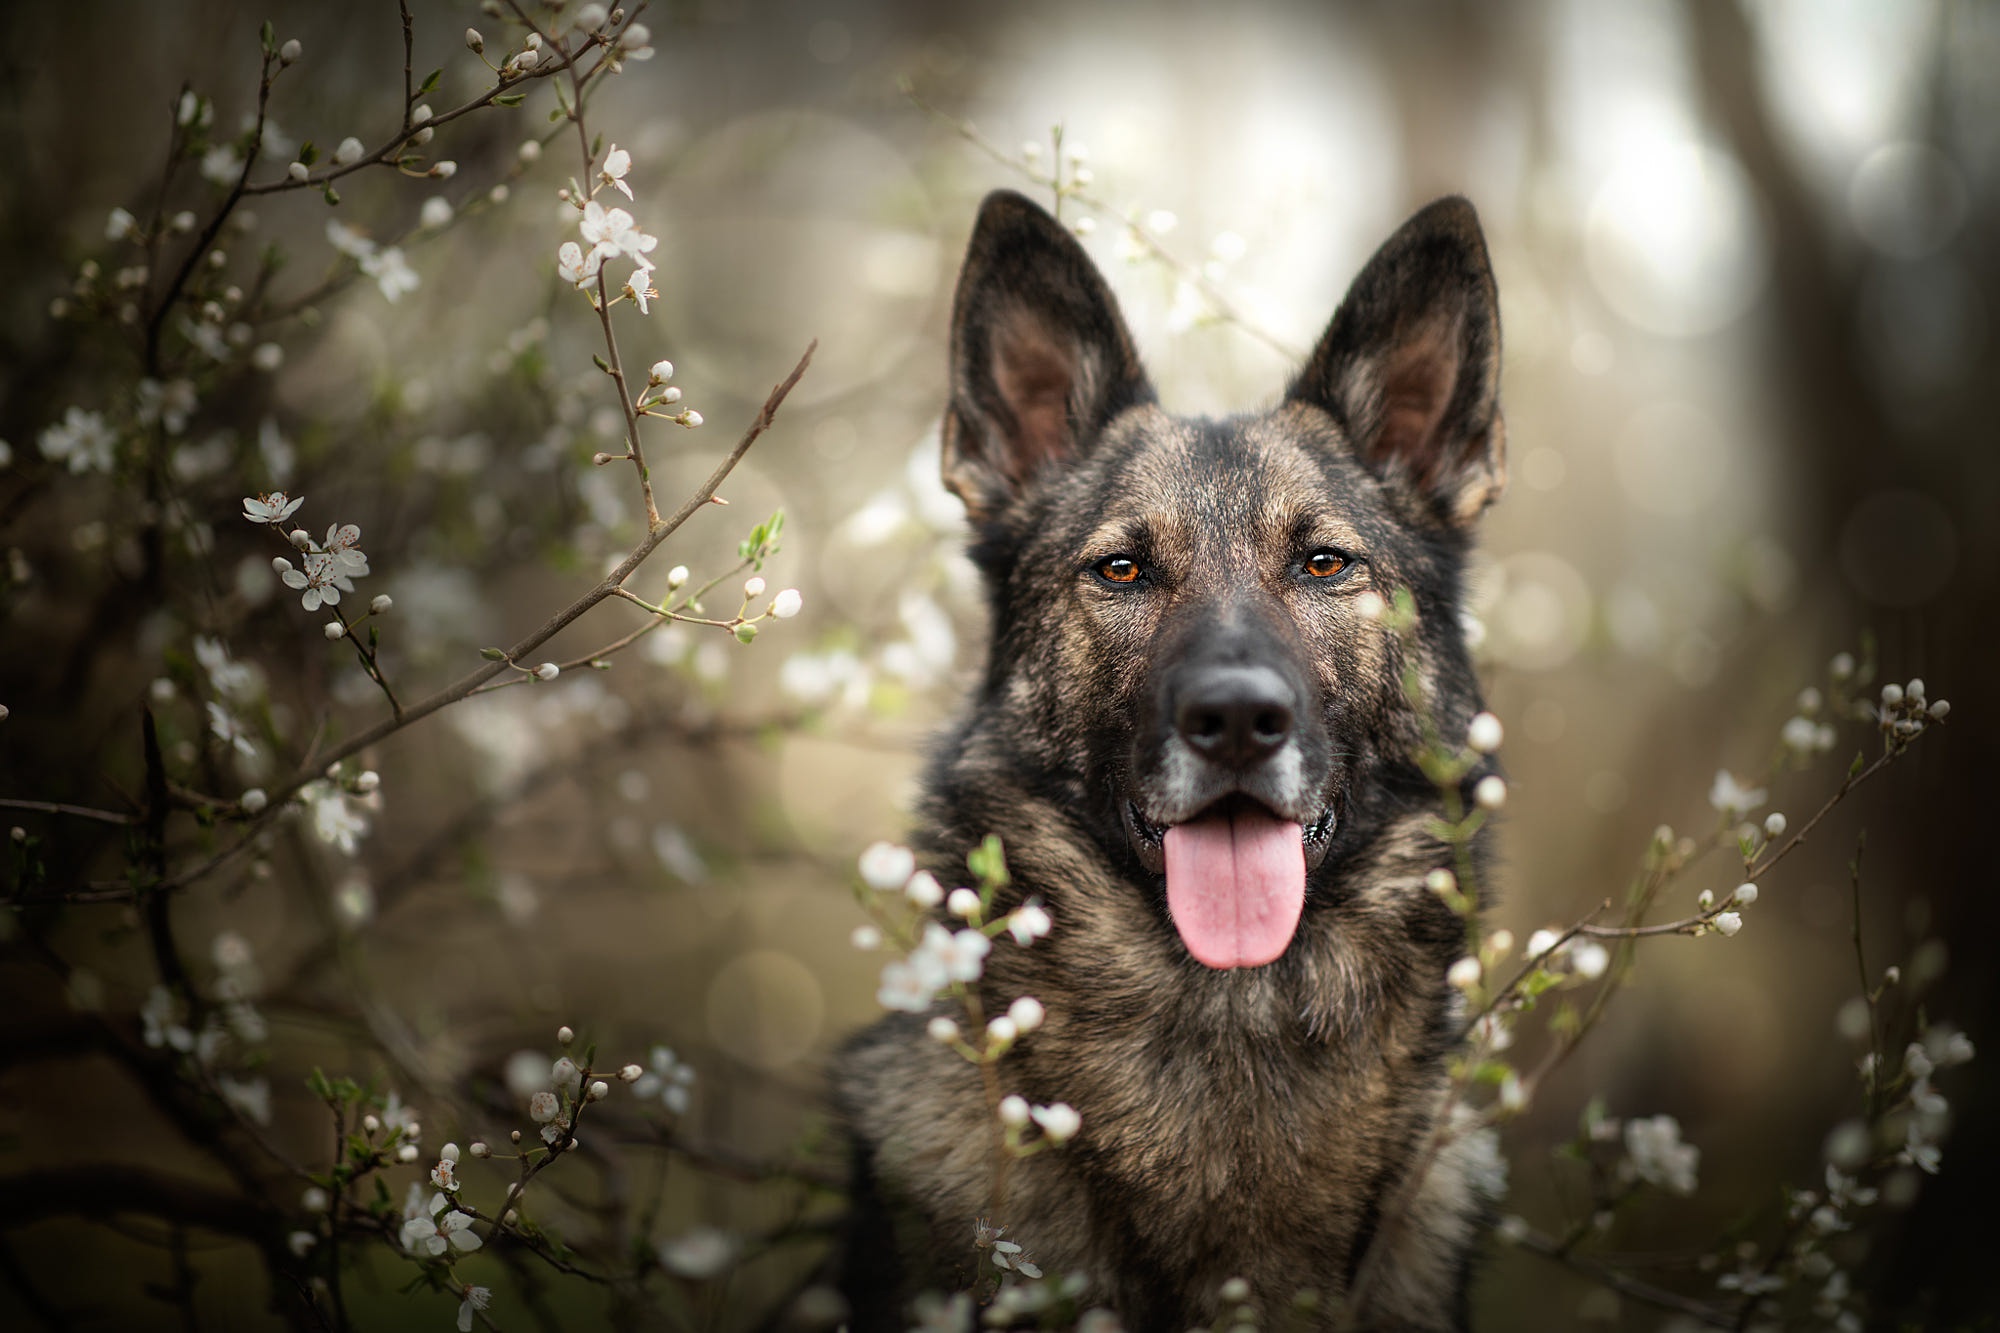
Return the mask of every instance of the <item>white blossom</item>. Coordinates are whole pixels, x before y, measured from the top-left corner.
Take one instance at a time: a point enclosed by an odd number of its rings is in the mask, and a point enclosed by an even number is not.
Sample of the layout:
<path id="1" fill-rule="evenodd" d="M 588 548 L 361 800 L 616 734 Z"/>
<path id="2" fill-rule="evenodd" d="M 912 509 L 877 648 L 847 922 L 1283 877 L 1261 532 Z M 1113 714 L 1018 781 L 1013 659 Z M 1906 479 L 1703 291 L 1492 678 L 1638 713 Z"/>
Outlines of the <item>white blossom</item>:
<path id="1" fill-rule="evenodd" d="M 464 1290 L 462 1301 L 457 1312 L 456 1327 L 460 1333 L 469 1333 L 473 1327 L 476 1312 L 484 1311 L 490 1305 L 491 1293 L 487 1287 L 469 1284 Z"/>
<path id="2" fill-rule="evenodd" d="M 595 278 L 605 256 L 594 250 L 587 255 L 576 242 L 563 242 L 558 251 L 558 274 L 566 282 L 579 287 Z"/>
<path id="3" fill-rule="evenodd" d="M 225 744 L 231 746 L 245 758 L 256 758 L 257 750 L 242 724 L 220 704 L 210 700 L 207 705 L 212 733 Z"/>
<path id="4" fill-rule="evenodd" d="M 1053 924 L 1048 913 L 1038 900 L 1031 898 L 1009 914 L 1006 920 L 1007 928 L 1018 944 L 1025 946 L 1048 934 Z"/>
<path id="5" fill-rule="evenodd" d="M 1040 1027 L 1046 1018 L 1046 1010 L 1039 1000 L 1031 996 L 1023 996 L 1018 998 L 1009 1006 L 1008 1015 L 1021 1033 L 1031 1032 Z"/>
<path id="6" fill-rule="evenodd" d="M 1740 931 L 1742 924 L 1742 917 L 1738 912 L 1726 911 L 1718 914 L 1712 919 L 1712 923 L 1716 929 L 1726 936 L 1733 936 Z"/>
<path id="7" fill-rule="evenodd" d="M 1032 1108 L 1031 1116 L 1051 1141 L 1059 1145 L 1074 1136 L 1080 1128 L 1081 1119 L 1078 1113 L 1066 1103 L 1057 1102 L 1048 1106 L 1037 1105 Z"/>
<path id="8" fill-rule="evenodd" d="M 136 220 L 130 212 L 122 207 L 115 207 L 108 213 L 105 234 L 106 239 L 114 241 L 126 239 L 133 236 L 136 231 Z"/>
<path id="9" fill-rule="evenodd" d="M 240 177 L 244 164 L 243 157 L 232 144 L 217 144 L 208 149 L 201 160 L 200 172 L 203 177 L 215 184 L 223 186 L 233 186 Z"/>
<path id="10" fill-rule="evenodd" d="M 864 850 L 858 861 L 859 874 L 868 886 L 879 891 L 891 891 L 901 889 L 908 883 L 915 870 L 915 855 L 906 847 L 879 840 Z"/>
<path id="11" fill-rule="evenodd" d="M 930 957 L 942 971 L 947 980 L 968 983 L 978 980 L 983 970 L 984 960 L 990 949 L 990 942 L 981 931 L 967 929 L 951 932 L 935 921 L 927 925 L 917 953 Z M 917 955 L 913 954 L 912 961 L 916 962 Z"/>
<path id="12" fill-rule="evenodd" d="M 643 1100 L 658 1098 L 673 1114 L 686 1114 L 691 1104 L 691 1092 L 697 1074 L 691 1065 L 679 1060 L 671 1048 L 656 1044 L 649 1053 L 650 1068 L 639 1076 L 634 1084 L 634 1095 Z"/>
<path id="13" fill-rule="evenodd" d="M 53 461 L 64 462 L 72 473 L 91 471 L 110 472 L 113 466 L 116 436 L 99 413 L 71 405 L 62 422 L 45 427 L 37 440 L 42 454 Z"/>
<path id="14" fill-rule="evenodd" d="M 1627 1120 L 1624 1127 L 1625 1144 L 1633 1169 L 1641 1179 L 1683 1195 L 1695 1192 L 1700 1149 L 1681 1140 L 1681 1128 L 1676 1119 L 1668 1114 Z"/>
<path id="15" fill-rule="evenodd" d="M 1718 770 L 1708 798 L 1711 806 L 1729 820 L 1737 819 L 1762 805 L 1769 795 L 1765 789 L 1745 787 L 1728 770 Z"/>
<path id="16" fill-rule="evenodd" d="M 441 1192 L 433 1195 L 423 1215 L 409 1218 L 402 1227 L 401 1238 L 406 1249 L 416 1255 L 433 1257 L 445 1254 L 447 1250 L 470 1251 L 480 1248 L 482 1242 L 479 1236 L 470 1230 L 474 1220 L 470 1215 L 452 1208 L 449 1199 Z"/>
<path id="17" fill-rule="evenodd" d="M 384 297 L 392 303 L 419 285 L 419 277 L 408 265 L 399 247 L 387 247 L 364 257 L 359 261 L 363 272 L 374 278 Z"/>
<path id="18" fill-rule="evenodd" d="M 937 986 L 911 961 L 895 960 L 886 964 L 882 972 L 876 1000 L 885 1008 L 912 1013 L 921 1013 L 929 1007 L 936 995 Z"/>
<path id="19" fill-rule="evenodd" d="M 592 255 L 601 259 L 623 255 L 643 269 L 651 269 L 654 265 L 644 257 L 656 247 L 657 239 L 639 229 L 632 215 L 621 208 L 605 209 L 594 200 L 586 204 L 579 227 L 584 240 L 592 245 Z"/>
<path id="20" fill-rule="evenodd" d="M 419 217 L 420 225 L 428 229 L 444 228 L 452 219 L 455 212 L 449 201 L 440 196 L 433 196 L 425 201 L 421 207 Z"/>
<path id="21" fill-rule="evenodd" d="M 910 877 L 904 887 L 904 894 L 910 902 L 921 909 L 928 910 L 938 905 L 944 898 L 944 890 L 933 874 L 927 871 L 919 871 Z"/>
<path id="22" fill-rule="evenodd" d="M 773 600 L 770 613 L 777 619 L 788 619 L 797 615 L 802 608 L 803 598 L 798 589 L 788 588 L 779 592 Z"/>
<path id="23" fill-rule="evenodd" d="M 738 1248 L 735 1238 L 717 1229 L 705 1226 L 696 1228 L 678 1237 L 663 1241 L 657 1249 L 663 1267 L 681 1277 L 699 1280 L 715 1277 L 728 1268 L 735 1258 Z"/>
<path id="24" fill-rule="evenodd" d="M 632 191 L 624 179 L 630 169 L 630 154 L 614 143 L 607 154 L 599 174 L 600 181 L 617 189 L 629 199 L 633 198 Z"/>

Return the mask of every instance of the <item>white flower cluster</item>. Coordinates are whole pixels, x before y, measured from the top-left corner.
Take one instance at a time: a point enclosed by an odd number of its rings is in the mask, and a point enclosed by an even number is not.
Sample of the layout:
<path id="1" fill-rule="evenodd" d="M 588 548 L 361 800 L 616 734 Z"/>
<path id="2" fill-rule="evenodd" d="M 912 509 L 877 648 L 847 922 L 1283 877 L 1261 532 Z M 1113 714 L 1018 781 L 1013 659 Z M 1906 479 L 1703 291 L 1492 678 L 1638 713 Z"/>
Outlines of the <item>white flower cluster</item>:
<path id="1" fill-rule="evenodd" d="M 374 279 L 383 296 L 392 303 L 421 284 L 419 277 L 409 266 L 399 246 L 380 247 L 371 239 L 355 229 L 337 221 L 330 220 L 326 226 L 326 236 L 336 250 L 356 260 L 363 273 Z M 337 151 L 335 161 L 341 160 Z"/>
<path id="2" fill-rule="evenodd" d="M 594 199 L 582 201 L 579 229 L 587 250 L 574 241 L 565 242 L 558 248 L 558 274 L 563 280 L 582 290 L 601 283 L 601 269 L 608 260 L 624 259 L 634 266 L 622 289 L 623 294 L 636 302 L 642 314 L 649 311 L 648 302 L 655 294 L 650 281 L 656 264 L 648 257 L 658 244 L 657 238 L 641 229 L 632 214 L 620 207 L 606 208 Z M 621 171 L 616 183 L 629 194 Z"/>
<path id="3" fill-rule="evenodd" d="M 117 436 L 107 424 L 102 414 L 72 405 L 67 411 L 63 420 L 44 428 L 37 441 L 42 454 L 52 461 L 65 463 L 73 474 L 91 471 L 108 472 L 112 470 Z"/>
<path id="4" fill-rule="evenodd" d="M 632 1079 L 634 1095 L 643 1101 L 657 1098 L 675 1115 L 685 1115 L 690 1108 L 692 1088 L 697 1076 L 694 1068 L 678 1058 L 673 1050 L 663 1045 L 654 1045 L 649 1054 L 650 1068 L 638 1074 Z"/>
<path id="5" fill-rule="evenodd" d="M 1905 1129 L 1905 1145 L 1897 1157 L 1898 1162 L 1917 1167 L 1928 1174 L 1938 1174 L 1941 1163 L 1941 1143 L 1949 1125 L 1949 1101 L 1932 1085 L 1932 1075 L 1939 1070 L 1971 1062 L 1976 1052 L 1973 1043 L 1961 1032 L 1940 1026 L 1926 1030 L 1923 1041 L 1910 1043 L 1904 1054 L 1903 1073 L 1910 1083 L 1906 1093 L 1909 1113 Z"/>
<path id="6" fill-rule="evenodd" d="M 1621 1170 L 1639 1179 L 1682 1195 L 1691 1195 L 1696 1191 L 1700 1149 L 1682 1141 L 1680 1124 L 1673 1116 L 1661 1114 L 1648 1118 L 1630 1119 L 1623 1124 L 1623 1135 L 1627 1156 Z"/>
<path id="7" fill-rule="evenodd" d="M 367 556 L 359 549 L 360 528 L 352 524 L 334 524 L 328 528 L 324 543 L 316 543 L 302 527 L 287 534 L 291 545 L 303 553 L 302 569 L 283 556 L 271 561 L 283 584 L 302 594 L 303 609 L 314 612 L 322 605 L 338 605 L 342 594 L 356 591 L 351 580 L 371 573 Z M 244 499 L 243 518 L 255 524 L 276 527 L 292 515 L 303 502 L 303 497 L 288 497 L 283 491 Z"/>

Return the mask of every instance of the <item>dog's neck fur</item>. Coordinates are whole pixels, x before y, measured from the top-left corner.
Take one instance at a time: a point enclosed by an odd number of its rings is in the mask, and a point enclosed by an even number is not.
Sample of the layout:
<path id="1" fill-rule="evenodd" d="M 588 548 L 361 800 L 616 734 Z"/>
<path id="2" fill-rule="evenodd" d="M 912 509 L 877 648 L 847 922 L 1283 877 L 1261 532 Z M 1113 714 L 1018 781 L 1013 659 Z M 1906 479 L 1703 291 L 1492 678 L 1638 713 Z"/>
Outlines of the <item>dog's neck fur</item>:
<path id="1" fill-rule="evenodd" d="M 1214 1304 L 1221 1282 L 1243 1275 L 1262 1293 L 1314 1288 L 1335 1298 L 1378 1238 L 1394 1256 L 1369 1294 L 1369 1318 L 1436 1326 L 1436 1302 L 1463 1286 L 1456 1268 L 1480 1213 L 1476 1146 L 1452 1144 L 1413 1196 L 1401 1169 L 1425 1147 L 1444 1102 L 1443 1053 L 1455 1036 L 1455 1005 L 1442 973 L 1462 947 L 1462 926 L 1423 883 L 1427 872 L 1448 862 L 1448 850 L 1422 830 L 1437 812 L 1414 807 L 1376 821 L 1365 837 L 1319 875 L 1315 898 L 1287 955 L 1266 968 L 1217 973 L 1189 959 L 1143 886 L 1128 882 L 1073 826 L 1074 815 L 1022 790 L 971 789 L 998 766 L 978 761 L 1001 736 L 964 734 L 936 766 L 930 805 L 937 836 L 925 848 L 938 874 L 954 877 L 966 851 L 992 831 L 1010 848 L 1011 900 L 1040 897 L 1057 923 L 1050 937 L 1023 949 L 1002 941 L 979 988 L 989 1014 L 1023 994 L 1072 997 L 1000 1064 L 1003 1091 L 1077 1107 L 1087 1128 L 1071 1148 L 1013 1164 L 999 1221 L 1050 1266 L 1092 1270 L 1135 1330 Z M 990 1154 L 971 1152 L 948 1207 L 930 1209 L 936 1219 L 967 1217 L 993 1208 Z M 976 1145 L 990 1144 L 990 1113 L 973 1067 L 956 1061 L 937 1072 L 965 1082 L 961 1132 Z M 1156 1270 L 1143 1256 L 1194 1253 L 1213 1259 L 1198 1271 Z M 938 1235 L 940 1253 L 965 1252 L 968 1237 Z"/>

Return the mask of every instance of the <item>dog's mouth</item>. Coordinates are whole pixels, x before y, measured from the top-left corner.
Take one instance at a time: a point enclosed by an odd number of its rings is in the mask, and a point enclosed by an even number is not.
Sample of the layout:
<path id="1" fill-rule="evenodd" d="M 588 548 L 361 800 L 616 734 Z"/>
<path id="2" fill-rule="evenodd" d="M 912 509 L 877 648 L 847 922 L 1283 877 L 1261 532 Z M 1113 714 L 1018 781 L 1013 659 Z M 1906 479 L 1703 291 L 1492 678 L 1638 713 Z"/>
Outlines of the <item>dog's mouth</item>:
<path id="1" fill-rule="evenodd" d="M 1153 824 L 1132 800 L 1124 804 L 1128 836 L 1143 866 L 1166 877 L 1167 908 L 1185 947 L 1196 960 L 1214 969 L 1264 966 L 1287 950 L 1303 909 L 1306 875 L 1326 858 L 1336 817 L 1330 804 L 1310 826 L 1285 817 L 1255 799 L 1238 793 L 1214 802 L 1187 820 L 1169 825 Z"/>

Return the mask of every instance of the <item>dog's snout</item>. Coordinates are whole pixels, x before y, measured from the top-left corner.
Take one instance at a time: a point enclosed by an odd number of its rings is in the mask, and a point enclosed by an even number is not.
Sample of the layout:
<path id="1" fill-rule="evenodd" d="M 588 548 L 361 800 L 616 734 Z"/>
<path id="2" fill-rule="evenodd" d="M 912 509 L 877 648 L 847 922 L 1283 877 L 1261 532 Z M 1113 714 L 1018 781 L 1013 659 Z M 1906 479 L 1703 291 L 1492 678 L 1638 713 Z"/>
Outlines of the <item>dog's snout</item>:
<path id="1" fill-rule="evenodd" d="M 1294 726 L 1295 695 L 1279 672 L 1263 666 L 1216 666 L 1205 669 L 1183 682 L 1175 713 L 1175 728 L 1186 743 L 1209 760 L 1233 768 L 1246 768 L 1268 757 L 1291 738 Z"/>

